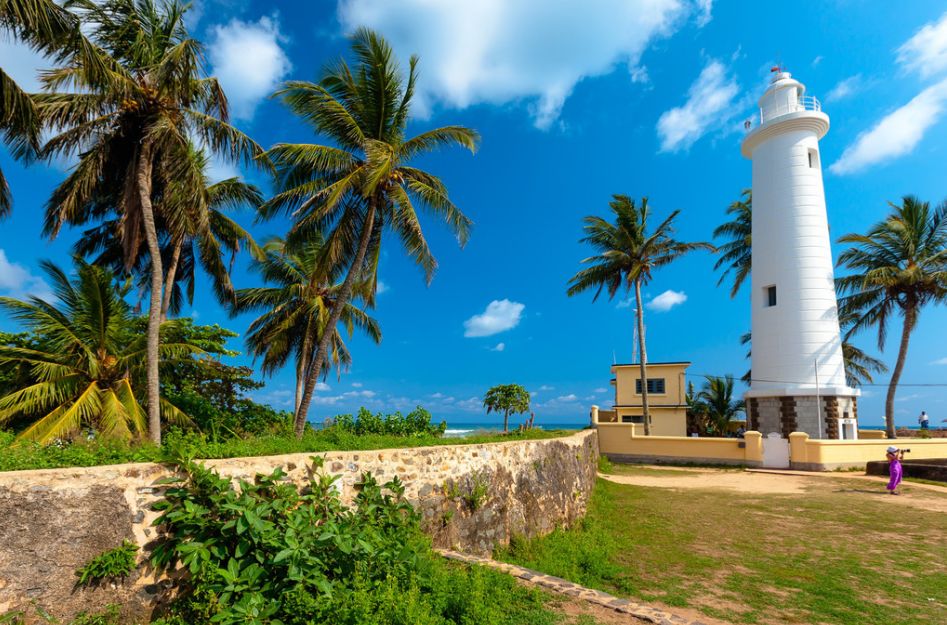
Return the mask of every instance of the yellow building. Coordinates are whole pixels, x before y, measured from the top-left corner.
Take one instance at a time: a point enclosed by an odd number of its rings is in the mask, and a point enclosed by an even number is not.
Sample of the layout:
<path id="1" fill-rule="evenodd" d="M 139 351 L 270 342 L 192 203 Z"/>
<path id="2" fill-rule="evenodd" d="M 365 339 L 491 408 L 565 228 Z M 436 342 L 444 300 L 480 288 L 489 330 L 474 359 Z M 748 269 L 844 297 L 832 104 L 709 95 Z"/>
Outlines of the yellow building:
<path id="1" fill-rule="evenodd" d="M 655 436 L 687 436 L 686 401 L 686 370 L 691 363 L 687 362 L 647 363 L 647 378 L 649 406 L 651 417 L 651 433 Z M 610 367 L 614 378 L 610 381 L 615 390 L 615 400 L 611 411 L 599 411 L 599 422 L 636 423 L 644 423 L 641 394 L 640 368 L 638 364 L 617 364 Z"/>

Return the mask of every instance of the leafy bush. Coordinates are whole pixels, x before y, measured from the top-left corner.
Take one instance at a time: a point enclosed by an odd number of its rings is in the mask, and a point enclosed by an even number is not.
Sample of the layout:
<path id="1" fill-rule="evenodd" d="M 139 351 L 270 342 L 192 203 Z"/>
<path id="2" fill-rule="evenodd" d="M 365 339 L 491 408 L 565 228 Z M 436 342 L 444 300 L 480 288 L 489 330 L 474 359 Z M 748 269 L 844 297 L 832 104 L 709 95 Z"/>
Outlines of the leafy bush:
<path id="1" fill-rule="evenodd" d="M 285 481 L 281 470 L 237 485 L 192 462 L 183 466 L 186 477 L 169 487 L 165 500 L 155 505 L 161 514 L 155 523 L 167 529 L 153 553 L 152 562 L 160 571 L 178 566 L 187 574 L 180 578 L 180 592 L 165 625 L 236 624 L 306 625 L 325 623 L 335 625 L 443 625 L 453 623 L 554 623 L 554 617 L 544 609 L 542 595 L 519 587 L 512 579 L 491 571 L 449 565 L 437 558 L 419 527 L 419 516 L 403 498 L 403 487 L 397 479 L 380 486 L 371 475 L 363 474 L 353 508 L 343 506 L 333 485 L 334 478 L 317 474 L 317 460 L 306 489 Z"/>
<path id="2" fill-rule="evenodd" d="M 598 460 L 598 469 L 597 469 L 599 473 L 609 474 L 613 472 L 614 468 L 613 464 L 607 456 L 603 455 L 599 455 Z"/>
<path id="3" fill-rule="evenodd" d="M 445 420 L 436 426 L 432 422 L 432 414 L 418 405 L 413 411 L 404 416 L 399 412 L 387 415 L 380 413 L 375 414 L 363 407 L 359 411 L 356 417 L 347 414 L 336 417 L 330 427 L 358 435 L 377 434 L 409 437 L 414 436 L 442 436 L 447 426 Z"/>
<path id="4" fill-rule="evenodd" d="M 90 560 L 76 571 L 76 575 L 79 579 L 77 583 L 81 586 L 94 585 L 106 581 L 114 581 L 126 577 L 135 569 L 138 545 L 125 539 L 121 546 L 106 551 Z"/>
<path id="5" fill-rule="evenodd" d="M 24 611 L 17 611 L 0 613 L 0 625 L 23 625 L 39 623 L 44 623 L 50 625 L 118 625 L 122 622 L 119 606 L 112 604 L 107 605 L 103 612 L 93 613 L 81 612 L 68 622 L 61 621 L 53 616 L 39 605 L 34 603 L 32 607 L 36 617 L 30 616 Z"/>

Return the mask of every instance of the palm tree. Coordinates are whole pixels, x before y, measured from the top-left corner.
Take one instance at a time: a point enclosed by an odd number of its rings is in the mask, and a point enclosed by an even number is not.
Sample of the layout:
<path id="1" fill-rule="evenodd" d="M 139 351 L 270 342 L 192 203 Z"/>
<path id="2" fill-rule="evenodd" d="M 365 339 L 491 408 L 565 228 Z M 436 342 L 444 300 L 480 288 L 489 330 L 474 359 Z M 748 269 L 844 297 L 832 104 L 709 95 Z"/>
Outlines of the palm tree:
<path id="1" fill-rule="evenodd" d="M 741 194 L 741 199 L 733 202 L 727 209 L 726 214 L 734 216 L 733 220 L 722 224 L 713 231 L 713 238 L 725 237 L 729 240 L 718 248 L 720 255 L 714 266 L 715 270 L 726 267 L 717 284 L 722 284 L 729 274 L 733 272 L 733 285 L 730 292 L 730 297 L 734 298 L 745 280 L 750 275 L 752 258 L 751 249 L 752 221 L 752 189 L 744 189 Z"/>
<path id="2" fill-rule="evenodd" d="M 36 297 L 24 301 L 0 296 L 0 308 L 27 326 L 36 339 L 37 347 L 0 346 L 0 364 L 27 366 L 33 382 L 0 398 L 0 424 L 27 419 L 33 421 L 18 437 L 43 443 L 76 435 L 83 429 L 92 430 L 98 436 L 128 441 L 145 436 L 148 426 L 144 412 L 134 391 L 145 370 L 146 339 L 134 331 L 133 316 L 124 298 L 129 287 L 116 287 L 111 272 L 76 259 L 76 277 L 71 279 L 53 263 L 44 262 L 43 267 L 52 283 L 58 302 L 54 304 Z M 165 358 L 185 357 L 201 350 L 188 344 L 166 343 L 160 347 Z M 182 424 L 189 423 L 189 418 L 162 398 L 160 406 L 165 421 Z"/>
<path id="3" fill-rule="evenodd" d="M 584 219 L 586 236 L 580 241 L 590 244 L 597 253 L 580 261 L 587 266 L 571 278 L 567 294 L 571 296 L 595 288 L 594 302 L 605 288 L 611 301 L 622 287 L 626 293 L 633 289 L 635 293 L 641 391 L 644 416 L 645 434 L 650 435 L 650 416 L 648 400 L 645 339 L 641 287 L 650 283 L 653 270 L 669 264 L 686 253 L 698 249 L 714 251 L 714 247 L 706 242 L 685 243 L 673 239 L 673 221 L 681 211 L 675 210 L 652 231 L 648 232 L 649 205 L 646 197 L 638 205 L 627 195 L 615 195 L 609 205 L 614 217 L 614 224 L 598 216 L 589 216 Z"/>
<path id="4" fill-rule="evenodd" d="M 415 204 L 447 223 L 463 246 L 467 239 L 471 222 L 450 200 L 445 185 L 434 175 L 407 164 L 415 157 L 441 147 L 456 145 L 474 151 L 479 137 L 474 131 L 460 126 L 437 127 L 406 140 L 406 126 L 416 81 L 417 57 L 411 57 L 406 80 L 388 43 L 371 30 L 359 29 L 352 38 L 352 49 L 358 64 L 352 69 L 343 59 L 326 72 L 319 83 L 291 81 L 275 94 L 297 115 L 330 140 L 332 145 L 306 144 L 278 144 L 266 153 L 277 166 L 277 195 L 264 206 L 264 217 L 283 211 L 296 219 L 288 238 L 301 239 L 318 230 L 329 232 L 325 246 L 329 262 L 347 267 L 347 273 L 325 325 L 335 327 L 358 282 L 373 276 L 383 228 L 389 228 L 399 237 L 408 254 L 421 266 L 429 283 L 437 266 L 420 225 Z M 302 436 L 313 391 L 324 364 L 332 334 L 324 332 L 314 354 L 295 421 L 296 435 Z"/>
<path id="5" fill-rule="evenodd" d="M 744 410 L 744 401 L 733 399 L 734 383 L 734 377 L 729 374 L 723 377 L 715 376 L 705 376 L 705 381 L 702 389 L 697 395 L 696 399 L 701 405 L 703 414 L 709 422 L 714 433 L 718 436 L 725 434 L 728 425 L 738 414 Z"/>
<path id="6" fill-rule="evenodd" d="M 491 387 L 484 396 L 483 405 L 486 409 L 488 414 L 492 412 L 503 413 L 503 432 L 508 433 L 509 415 L 529 412 L 531 399 L 530 394 L 521 384 L 506 384 Z"/>
<path id="7" fill-rule="evenodd" d="M 264 202 L 259 188 L 232 177 L 212 184 L 209 177 L 209 160 L 205 152 L 192 147 L 186 157 L 193 171 L 189 177 L 167 180 L 157 177 L 158 189 L 154 194 L 157 227 L 161 235 L 162 265 L 166 266 L 161 312 L 161 321 L 166 321 L 169 313 L 178 314 L 184 301 L 193 302 L 196 271 L 199 265 L 209 275 L 219 300 L 232 306 L 235 292 L 230 279 L 230 269 L 241 246 L 246 246 L 256 258 L 263 253 L 250 234 L 226 214 L 230 210 L 237 210 L 247 207 L 257 208 Z M 121 236 L 121 220 L 117 217 L 85 231 L 74 247 L 74 252 L 84 257 L 93 256 L 95 264 L 109 267 L 118 275 L 125 272 L 125 259 Z M 148 291 L 150 260 L 146 247 L 137 244 L 138 254 L 129 271 L 138 277 L 139 294 L 143 294 Z M 230 253 L 229 263 L 224 258 L 224 252 Z"/>
<path id="8" fill-rule="evenodd" d="M 75 17 L 50 0 L 0 0 L 0 30 L 13 34 L 18 41 L 38 51 L 55 55 L 60 54 L 81 38 Z M 34 100 L 0 67 L 0 138 L 9 145 L 15 157 L 27 158 L 35 154 L 39 148 L 40 117 Z M 6 217 L 12 206 L 12 199 L 6 178 L 0 169 L 0 218 Z"/>
<path id="9" fill-rule="evenodd" d="M 78 163 L 54 193 L 46 208 L 45 234 L 54 238 L 64 224 L 83 224 L 102 217 L 109 201 L 120 218 L 126 268 L 132 267 L 140 241 L 144 238 L 150 259 L 150 291 L 147 374 L 149 434 L 156 443 L 160 441 L 158 346 L 164 272 L 153 195 L 156 170 L 171 179 L 188 174 L 186 160 L 190 137 L 196 137 L 209 149 L 248 162 L 263 152 L 254 142 L 227 123 L 227 101 L 216 79 L 204 76 L 201 45 L 187 34 L 183 21 L 184 8 L 176 2 L 158 4 L 155 0 L 71 0 L 66 6 L 79 12 L 98 53 L 72 54 L 58 67 L 43 74 L 45 93 L 37 96 L 41 117 L 57 134 L 48 141 L 41 152 L 47 158 L 68 154 L 78 154 Z"/>
<path id="10" fill-rule="evenodd" d="M 910 337 L 922 308 L 929 303 L 941 303 L 947 300 L 947 202 L 932 210 L 928 202 L 923 202 L 913 196 L 905 196 L 900 205 L 890 204 L 892 212 L 888 217 L 871 227 L 865 235 L 849 234 L 840 238 L 839 242 L 853 244 L 839 256 L 838 265 L 850 270 L 851 274 L 837 280 L 838 288 L 847 295 L 842 302 L 842 307 L 858 317 L 846 334 L 851 335 L 868 326 L 877 326 L 879 349 L 884 349 L 889 318 L 899 312 L 903 320 L 898 357 L 890 380 L 886 398 L 886 430 L 888 438 L 895 438 L 894 411 L 895 394 L 905 363 Z"/>
<path id="11" fill-rule="evenodd" d="M 306 381 L 309 377 L 316 349 L 326 331 L 331 312 L 342 290 L 343 284 L 338 281 L 344 271 L 337 266 L 326 266 L 324 251 L 325 240 L 317 233 L 304 242 L 289 244 L 280 239 L 273 239 L 264 246 L 265 256 L 253 264 L 269 286 L 237 290 L 234 314 L 252 311 L 266 311 L 249 325 L 246 341 L 251 354 L 262 359 L 262 373 L 271 374 L 283 366 L 291 357 L 295 360 L 296 380 L 295 409 L 299 410 Z M 373 304 L 374 282 L 364 279 L 353 286 L 351 299 L 346 302 L 339 320 L 350 337 L 356 327 L 377 343 L 381 341 L 381 331 L 376 321 L 352 303 L 352 299 L 360 299 L 369 304 Z M 340 370 L 350 364 L 350 356 L 336 324 L 330 333 L 329 349 L 332 363 Z"/>

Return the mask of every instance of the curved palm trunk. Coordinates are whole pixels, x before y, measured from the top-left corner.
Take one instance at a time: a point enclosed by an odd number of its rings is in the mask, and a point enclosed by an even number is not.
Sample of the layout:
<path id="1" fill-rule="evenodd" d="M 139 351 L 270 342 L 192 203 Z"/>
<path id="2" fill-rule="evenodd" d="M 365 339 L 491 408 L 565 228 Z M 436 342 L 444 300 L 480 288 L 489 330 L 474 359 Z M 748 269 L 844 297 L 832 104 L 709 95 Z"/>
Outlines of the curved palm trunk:
<path id="1" fill-rule="evenodd" d="M 641 285 L 640 280 L 635 280 L 636 311 L 637 325 L 639 340 L 639 362 L 642 404 L 644 423 L 644 431 L 646 436 L 651 436 L 651 420 L 648 401 L 647 376 L 646 362 L 647 358 L 643 319 L 643 315 L 641 291 Z"/>
<path id="2" fill-rule="evenodd" d="M 136 184 L 138 189 L 145 237 L 151 260 L 151 278 L 150 301 L 147 331 L 147 363 L 146 372 L 149 439 L 156 444 L 161 444 L 159 355 L 163 273 L 161 256 L 151 199 L 152 179 L 152 155 L 153 149 L 150 143 L 145 143 L 142 147 L 136 169 Z"/>
<path id="3" fill-rule="evenodd" d="M 164 285 L 165 285 L 161 306 L 161 323 L 165 322 L 167 319 L 172 297 L 175 280 L 182 250 L 182 243 L 178 240 L 174 246 L 169 266 L 166 273 Z"/>
<path id="4" fill-rule="evenodd" d="M 323 331 L 314 357 L 307 375 L 303 394 L 295 416 L 294 430 L 297 438 L 301 438 L 304 433 L 308 410 L 319 375 L 323 367 L 333 333 L 331 328 L 335 328 L 352 294 L 355 278 L 361 273 L 374 228 L 376 206 L 374 198 L 369 203 L 369 207 L 356 255 L 346 277 L 339 294 L 331 307 L 328 321 Z"/>
<path id="5" fill-rule="evenodd" d="M 312 328 L 307 321 L 306 333 L 304 336 L 299 358 L 297 363 L 294 414 L 298 413 L 304 391 L 305 381 L 307 379 L 308 367 L 312 342 L 310 337 Z"/>
<path id="6" fill-rule="evenodd" d="M 914 305 L 909 305 L 904 311 L 904 320 L 898 358 L 889 383 L 885 406 L 886 434 L 889 439 L 896 439 L 894 416 L 894 404 L 896 389 L 900 379 L 906 359 L 910 335 L 916 322 L 917 311 Z"/>

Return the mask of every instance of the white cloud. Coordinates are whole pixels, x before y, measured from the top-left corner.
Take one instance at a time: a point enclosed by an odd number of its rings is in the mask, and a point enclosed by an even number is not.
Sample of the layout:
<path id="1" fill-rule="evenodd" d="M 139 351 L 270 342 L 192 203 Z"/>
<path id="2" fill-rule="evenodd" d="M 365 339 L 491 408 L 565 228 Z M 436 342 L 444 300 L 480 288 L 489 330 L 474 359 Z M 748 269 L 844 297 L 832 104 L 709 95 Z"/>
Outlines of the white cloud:
<path id="1" fill-rule="evenodd" d="M 687 300 L 687 296 L 683 291 L 679 292 L 669 289 L 655 297 L 644 305 L 649 309 L 658 312 L 664 312 L 668 311 L 675 306 L 682 304 Z"/>
<path id="2" fill-rule="evenodd" d="M 465 332 L 464 337 L 487 337 L 514 328 L 519 324 L 525 305 L 520 303 L 511 301 L 507 299 L 492 301 L 486 308 L 484 313 L 473 316 L 464 322 Z"/>
<path id="3" fill-rule="evenodd" d="M 390 291 L 390 286 L 382 281 L 377 279 L 376 286 L 376 296 L 384 293 Z"/>
<path id="4" fill-rule="evenodd" d="M 947 13 L 943 13 L 939 21 L 926 24 L 897 50 L 897 59 L 907 70 L 917 72 L 921 77 L 928 78 L 947 70 Z"/>
<path id="5" fill-rule="evenodd" d="M 456 402 L 455 406 L 459 409 L 470 412 L 482 412 L 484 411 L 482 399 L 478 397 L 470 397 L 470 398 Z"/>
<path id="6" fill-rule="evenodd" d="M 698 11 L 696 19 L 696 23 L 699 29 L 705 26 L 712 20 L 712 10 L 713 0 L 696 0 Z"/>
<path id="7" fill-rule="evenodd" d="M 550 391 L 555 389 L 555 387 L 553 386 L 547 385 L 543 385 L 539 387 L 540 392 L 541 391 Z"/>
<path id="8" fill-rule="evenodd" d="M 660 117 L 657 124 L 657 132 L 661 142 L 660 150 L 665 153 L 686 149 L 708 132 L 724 125 L 739 111 L 735 102 L 740 90 L 736 80 L 729 76 L 726 66 L 716 60 L 710 60 L 693 84 L 689 87 L 687 100 L 684 105 L 667 110 Z"/>
<path id="9" fill-rule="evenodd" d="M 327 383 L 323 382 L 317 382 L 316 385 L 315 390 L 321 392 L 326 392 L 331 390 L 331 388 Z"/>
<path id="10" fill-rule="evenodd" d="M 343 28 L 349 31 L 361 25 L 379 29 L 391 42 L 399 57 L 406 60 L 411 53 L 421 58 L 418 98 L 422 115 L 437 103 L 461 109 L 478 103 L 500 104 L 526 101 L 537 127 L 547 128 L 557 120 L 566 99 L 583 78 L 607 74 L 620 64 L 636 68 L 642 53 L 655 39 L 672 34 L 687 15 L 697 14 L 698 22 L 709 19 L 710 1 L 664 0 L 602 0 L 592 3 L 533 0 L 478 0 L 474 2 L 433 2 L 429 0 L 340 0 L 338 12 Z"/>
<path id="11" fill-rule="evenodd" d="M 359 388 L 363 387 L 363 383 L 358 382 L 354 382 L 350 385 L 354 388 Z"/>
<path id="12" fill-rule="evenodd" d="M 603 387 L 600 387 L 593 390 L 594 393 L 599 394 L 605 393 L 609 390 Z"/>
<path id="13" fill-rule="evenodd" d="M 489 349 L 492 351 L 499 352 L 503 352 L 505 349 L 505 343 L 501 342 L 500 342 L 495 346 Z"/>
<path id="14" fill-rule="evenodd" d="M 633 298 L 627 298 L 619 301 L 616 305 L 616 309 L 622 309 L 629 308 L 633 307 L 635 302 Z"/>
<path id="15" fill-rule="evenodd" d="M 568 395 L 563 395 L 556 398 L 555 397 L 555 401 L 560 402 L 573 402 L 578 400 L 577 395 L 573 394 L 566 394 Z"/>
<path id="16" fill-rule="evenodd" d="M 829 167 L 831 172 L 841 175 L 857 172 L 871 165 L 910 153 L 922 139 L 926 131 L 939 120 L 943 113 L 947 97 L 947 79 L 944 79 L 921 92 L 906 104 L 885 116 L 871 129 L 860 134 L 852 145 L 848 146 L 838 160 Z"/>
<path id="17" fill-rule="evenodd" d="M 933 365 L 947 365 L 947 357 L 932 361 L 931 363 Z"/>
<path id="18" fill-rule="evenodd" d="M 50 287 L 42 277 L 34 275 L 25 266 L 9 261 L 4 250 L 0 248 L 0 294 L 19 299 L 29 296 L 34 296 L 49 301 L 55 300 L 55 295 Z"/>
<path id="19" fill-rule="evenodd" d="M 235 118 L 247 120 L 252 118 L 257 104 L 264 98 L 270 95 L 292 68 L 289 59 L 281 47 L 286 39 L 281 35 L 277 19 L 264 16 L 258 22 L 245 22 L 234 18 L 226 25 L 218 25 L 210 29 L 209 59 L 215 76 L 219 79 L 229 99 L 232 114 Z"/>
<path id="20" fill-rule="evenodd" d="M 864 82 L 861 74 L 857 74 L 839 82 L 826 94 L 825 98 L 826 102 L 834 102 L 842 100 L 855 94 L 864 88 Z"/>
<path id="21" fill-rule="evenodd" d="M 824 58 L 822 55 L 817 55 L 812 61 L 811 63 L 812 67 L 816 67 L 821 63 Z"/>

